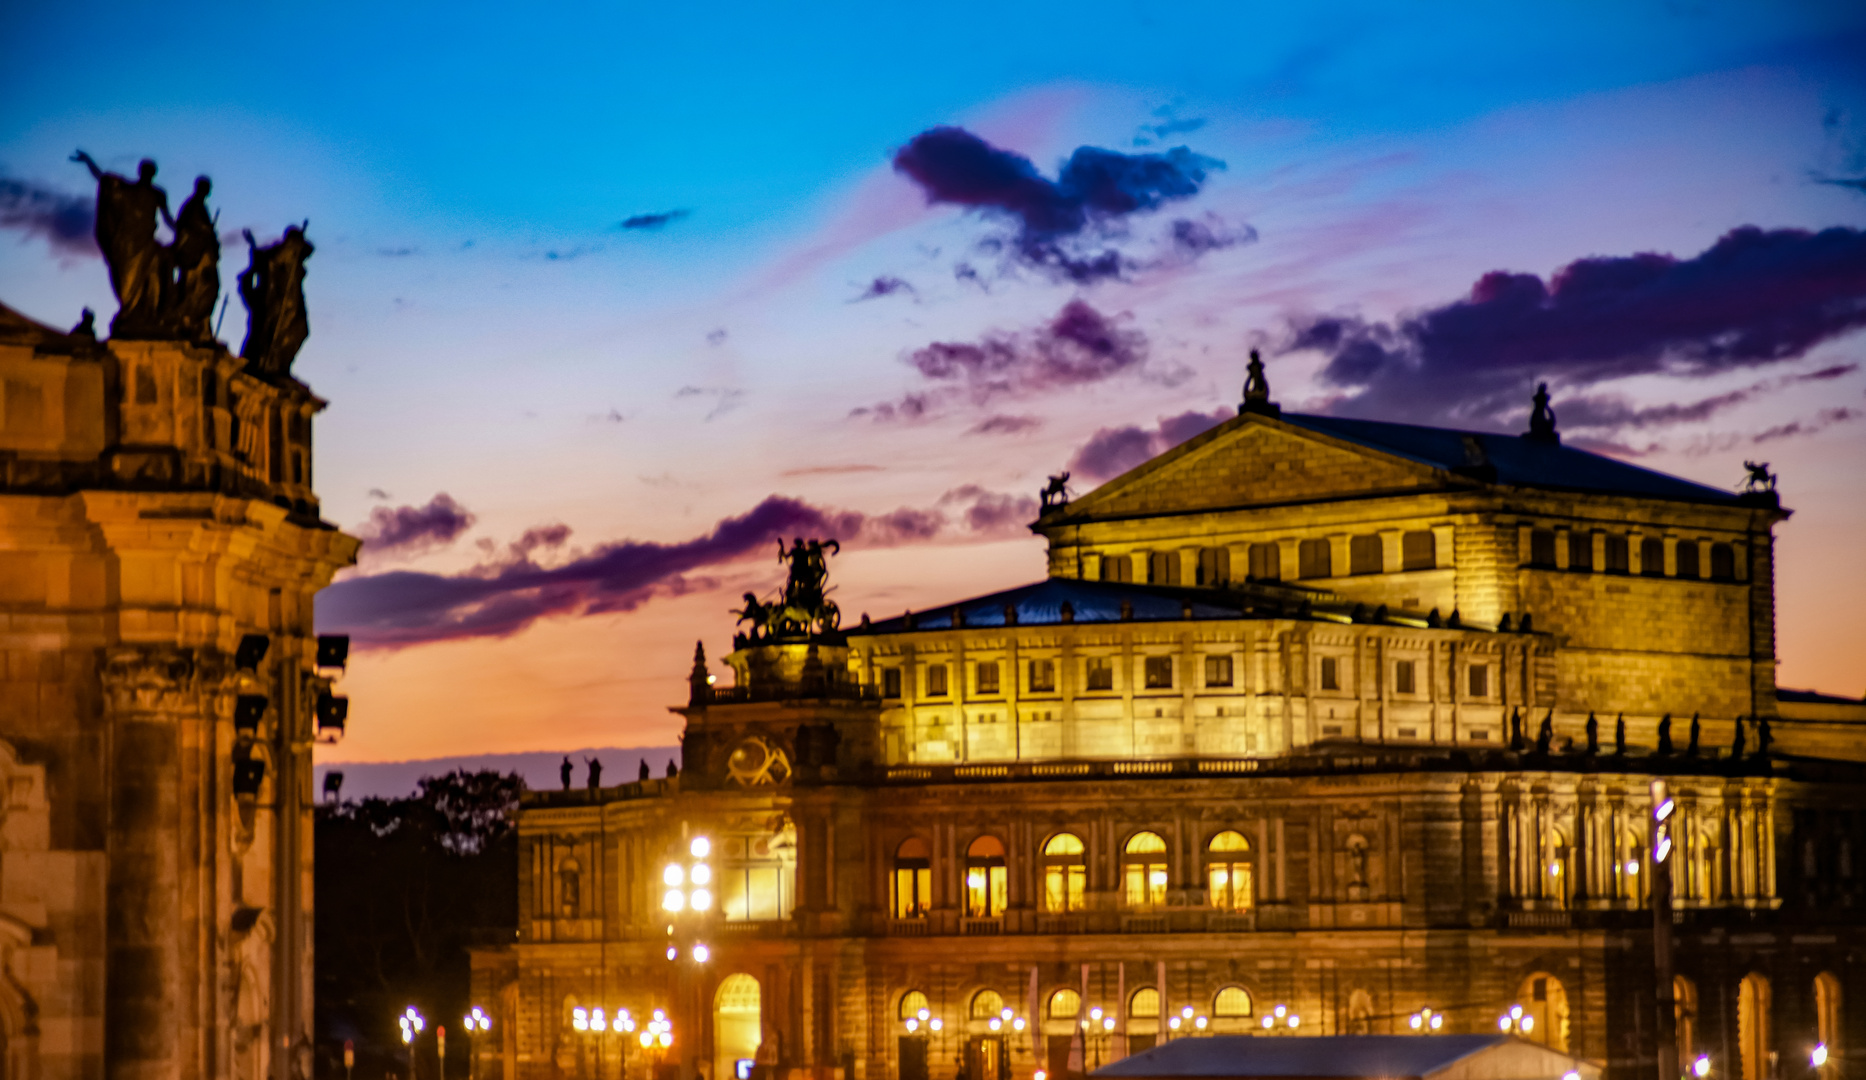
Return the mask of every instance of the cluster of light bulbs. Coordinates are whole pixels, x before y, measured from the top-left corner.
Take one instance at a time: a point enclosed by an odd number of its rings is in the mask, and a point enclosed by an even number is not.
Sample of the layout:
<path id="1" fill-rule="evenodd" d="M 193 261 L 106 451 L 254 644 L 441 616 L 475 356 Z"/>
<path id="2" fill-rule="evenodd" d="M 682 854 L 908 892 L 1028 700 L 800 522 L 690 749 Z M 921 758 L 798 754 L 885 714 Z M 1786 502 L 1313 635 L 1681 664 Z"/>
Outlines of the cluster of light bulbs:
<path id="1" fill-rule="evenodd" d="M 1168 1021 L 1169 1030 L 1178 1031 L 1183 1025 L 1189 1025 L 1199 1031 L 1205 1030 L 1209 1024 L 1209 1019 L 1203 1015 L 1196 1015 L 1193 1006 L 1184 1006 L 1178 1015 L 1170 1017 Z M 1270 1023 L 1266 1022 L 1264 1027 L 1270 1027 Z"/>
<path id="2" fill-rule="evenodd" d="M 988 1019 L 987 1026 L 990 1031 L 996 1032 L 1001 1030 L 1008 1024 L 1013 1031 L 1020 1032 L 1024 1031 L 1027 1025 L 1025 1019 L 1015 1015 L 1011 1008 L 1006 1007 L 1001 1010 L 1000 1015 Z"/>
<path id="3" fill-rule="evenodd" d="M 672 1045 L 673 1039 L 671 1022 L 667 1018 L 664 1010 L 655 1009 L 645 1031 L 641 1032 L 639 1039 L 643 1048 L 659 1047 L 664 1049 Z"/>
<path id="4" fill-rule="evenodd" d="M 465 1030 L 471 1035 L 475 1030 L 483 1032 L 490 1030 L 491 1024 L 490 1017 L 486 1015 L 480 1007 L 476 1006 L 463 1019 Z"/>
<path id="5" fill-rule="evenodd" d="M 1114 1016 L 1104 1016 L 1104 1010 L 1099 1007 L 1093 1007 L 1089 1012 L 1089 1016 L 1080 1022 L 1082 1029 L 1092 1032 L 1094 1028 L 1099 1027 L 1105 1032 L 1112 1032 L 1116 1023 Z"/>
<path id="6" fill-rule="evenodd" d="M 1515 1030 L 1527 1034 L 1533 1031 L 1535 1026 L 1535 1019 L 1533 1015 L 1526 1014 L 1522 1006 L 1519 1004 L 1511 1006 L 1510 1010 L 1498 1018 L 1499 1030 L 1507 1033 Z"/>
<path id="7" fill-rule="evenodd" d="M 425 1027 L 425 1018 L 411 1005 L 398 1019 L 402 1040 L 406 1044 L 412 1044 L 415 1039 Z"/>
<path id="8" fill-rule="evenodd" d="M 922 1026 L 927 1027 L 930 1032 L 937 1033 L 943 1029 L 943 1021 L 937 1017 L 932 1017 L 928 1008 L 920 1008 L 915 1016 L 907 1018 L 905 1022 L 906 1031 L 910 1034 L 916 1034 Z"/>
<path id="9" fill-rule="evenodd" d="M 710 888 L 712 875 L 710 865 L 704 861 L 710 854 L 710 840 L 705 837 L 695 837 L 691 842 L 689 850 L 693 860 L 686 868 L 678 863 L 670 863 L 664 868 L 663 880 L 667 888 L 663 898 L 663 909 L 671 914 L 688 909 L 702 914 L 712 908 L 714 898 Z"/>
<path id="10" fill-rule="evenodd" d="M 1442 1027 L 1445 1015 L 1427 1007 L 1411 1015 L 1408 1022 L 1411 1029 L 1415 1031 L 1431 1030 L 1436 1031 Z"/>
<path id="11" fill-rule="evenodd" d="M 1291 1029 L 1299 1028 L 1302 1018 L 1282 1004 L 1277 1004 L 1271 1012 L 1264 1015 L 1261 1020 L 1261 1026 L 1267 1030 L 1272 1029 L 1281 1024 Z"/>
<path id="12" fill-rule="evenodd" d="M 603 1008 L 586 1009 L 581 1006 L 572 1009 L 572 1026 L 576 1031 L 600 1034 L 612 1029 L 619 1033 L 634 1031 L 637 1025 L 627 1009 L 619 1010 L 613 1019 L 607 1016 Z"/>

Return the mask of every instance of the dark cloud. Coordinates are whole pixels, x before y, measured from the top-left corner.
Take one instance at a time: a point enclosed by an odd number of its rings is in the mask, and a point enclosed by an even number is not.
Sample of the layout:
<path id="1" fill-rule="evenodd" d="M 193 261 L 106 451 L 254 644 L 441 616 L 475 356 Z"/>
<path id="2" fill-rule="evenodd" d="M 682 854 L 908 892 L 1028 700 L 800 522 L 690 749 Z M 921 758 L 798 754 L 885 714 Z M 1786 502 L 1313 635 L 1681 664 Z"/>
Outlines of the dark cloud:
<path id="1" fill-rule="evenodd" d="M 349 634 L 359 647 L 398 647 L 448 640 L 509 636 L 542 618 L 630 611 L 654 598 L 718 587 L 718 580 L 704 571 L 750 558 L 770 557 L 773 544 L 793 536 L 838 537 L 846 545 L 883 546 L 931 542 L 950 531 L 953 516 L 964 525 L 966 539 L 988 539 L 1036 516 L 1035 502 L 971 486 L 948 492 L 934 508 L 903 507 L 879 516 L 821 508 L 792 498 L 772 495 L 744 514 L 719 521 L 707 534 L 674 543 L 631 541 L 609 544 L 548 567 L 534 558 L 539 552 L 561 549 L 571 531 L 561 524 L 532 529 L 500 552 L 487 543 L 488 561 L 467 572 L 452 575 L 403 571 L 354 576 L 338 582 L 318 594 L 318 632 Z"/>
<path id="2" fill-rule="evenodd" d="M 707 334 L 705 339 L 709 345 L 718 346 L 722 344 L 727 340 L 728 332 L 723 328 L 717 328 Z"/>
<path id="3" fill-rule="evenodd" d="M 1848 188 L 1866 194 L 1866 177 L 1856 178 L 1843 178 L 1817 177 L 1816 182 L 1828 185 Z"/>
<path id="4" fill-rule="evenodd" d="M 1179 262 L 1189 262 L 1208 252 L 1254 242 L 1259 238 L 1256 230 L 1250 226 L 1232 227 L 1214 215 L 1206 215 L 1202 220 L 1177 219 L 1172 222 L 1169 237 L 1172 251 Z"/>
<path id="5" fill-rule="evenodd" d="M 1128 218 L 1198 194 L 1211 170 L 1223 168 L 1223 163 L 1179 147 L 1165 152 L 1131 155 L 1096 147 L 1080 146 L 1062 166 L 1055 181 L 1042 176 L 1028 157 L 993 146 L 962 128 L 941 125 L 921 133 L 895 154 L 893 167 L 919 185 L 930 202 L 960 205 L 1014 223 L 1008 253 L 1020 263 L 1063 279 L 1086 282 L 1122 276 L 1130 263 L 1114 248 L 1093 249 Z"/>
<path id="6" fill-rule="evenodd" d="M 385 500 L 389 499 L 390 495 L 382 489 L 378 488 L 370 488 L 367 493 L 368 497 L 376 499 Z"/>
<path id="7" fill-rule="evenodd" d="M 908 282 L 898 277 L 890 275 L 881 275 L 873 279 L 861 294 L 852 299 L 851 303 L 860 302 L 902 293 L 912 296 L 917 296 L 917 290 Z"/>
<path id="8" fill-rule="evenodd" d="M 966 434 L 999 435 L 1008 435 L 1021 434 L 1036 430 L 1042 426 L 1043 421 L 1039 417 L 1024 415 L 1000 415 L 988 416 L 968 430 Z"/>
<path id="9" fill-rule="evenodd" d="M 690 216 L 691 211 L 686 209 L 676 209 L 668 211 L 635 215 L 624 219 L 617 227 L 624 230 L 641 230 L 654 231 Z"/>
<path id="10" fill-rule="evenodd" d="M 475 523 L 475 516 L 445 492 L 438 493 L 424 506 L 378 507 L 372 510 L 368 519 L 356 532 L 364 540 L 368 554 L 378 555 L 439 547 L 450 543 Z M 381 494 L 372 488 L 372 495 Z"/>
<path id="11" fill-rule="evenodd" d="M 1151 429 L 1136 425 L 1100 429 L 1079 449 L 1069 462 L 1068 468 L 1072 475 L 1098 482 L 1117 476 L 1143 463 L 1234 416 L 1236 410 L 1221 408 L 1210 413 L 1191 411 L 1162 419 Z"/>
<path id="12" fill-rule="evenodd" d="M 56 191 L 25 180 L 0 175 L 0 228 L 12 229 L 43 238 L 54 251 L 63 256 L 99 256 L 94 236 L 94 197 Z"/>
<path id="13" fill-rule="evenodd" d="M 1342 415 L 1401 415 L 1416 420 L 1475 427 L 1520 422 L 1532 383 L 1544 379 L 1573 391 L 1613 379 L 1653 374 L 1692 378 L 1799 359 L 1814 347 L 1866 325 L 1866 232 L 1837 226 L 1817 233 L 1744 227 L 1729 232 L 1704 252 L 1686 259 L 1660 254 L 1589 258 L 1570 263 L 1548 278 L 1498 271 L 1478 279 L 1469 296 L 1388 324 L 1343 315 L 1295 321 L 1283 351 L 1316 350 L 1328 356 L 1320 380 L 1345 392 L 1331 408 Z M 1557 401 L 1565 425 L 1600 405 Z"/>
<path id="14" fill-rule="evenodd" d="M 1862 414 L 1860 410 L 1844 407 L 1837 407 L 1821 410 L 1811 421 L 1796 420 L 1784 425 L 1774 426 L 1752 436 L 1750 441 L 1756 445 L 1783 438 L 1816 433 L 1828 427 L 1856 419 Z"/>
<path id="15" fill-rule="evenodd" d="M 1141 134 L 1136 136 L 1132 143 L 1136 146 L 1148 146 L 1172 136 L 1196 131 L 1205 127 L 1208 121 L 1203 118 L 1178 118 L 1173 116 L 1171 109 L 1156 110 L 1155 115 L 1162 118 L 1159 122 L 1140 126 Z"/>

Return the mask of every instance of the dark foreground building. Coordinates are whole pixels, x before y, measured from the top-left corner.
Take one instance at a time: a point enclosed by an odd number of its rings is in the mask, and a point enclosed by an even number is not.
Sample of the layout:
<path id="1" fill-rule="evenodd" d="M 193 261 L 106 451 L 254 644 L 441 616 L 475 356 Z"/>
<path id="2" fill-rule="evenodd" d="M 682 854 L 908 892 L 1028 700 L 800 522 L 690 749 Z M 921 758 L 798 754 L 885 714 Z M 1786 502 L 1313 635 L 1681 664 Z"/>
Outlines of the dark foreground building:
<path id="1" fill-rule="evenodd" d="M 1776 690 L 1772 529 L 1788 517 L 1769 489 L 1733 494 L 1563 447 L 1542 407 L 1522 437 L 1279 413 L 1257 382 L 1237 417 L 1073 502 L 1052 496 L 1033 529 L 1049 540 L 1048 577 L 1032 585 L 838 631 L 822 599 L 823 552 L 793 546 L 790 587 L 733 644 L 730 687 L 695 659 L 680 776 L 527 797 L 521 815 L 521 917 L 514 944 L 475 953 L 474 994 L 496 1019 L 476 1062 L 481 1077 L 800 1076 L 854 1080 L 1060 1076 L 1199 1033 L 1407 1034 L 1414 1014 L 1433 1009 L 1442 1034 L 1514 1032 L 1618 1078 L 1654 1075 L 1657 1014 L 1651 898 L 1651 781 L 1663 778 L 1673 797 L 1677 1051 L 1730 1078 L 1800 1077 L 1815 1042 L 1847 1054 L 1866 1022 L 1861 844 L 1866 838 L 1866 703 Z"/>

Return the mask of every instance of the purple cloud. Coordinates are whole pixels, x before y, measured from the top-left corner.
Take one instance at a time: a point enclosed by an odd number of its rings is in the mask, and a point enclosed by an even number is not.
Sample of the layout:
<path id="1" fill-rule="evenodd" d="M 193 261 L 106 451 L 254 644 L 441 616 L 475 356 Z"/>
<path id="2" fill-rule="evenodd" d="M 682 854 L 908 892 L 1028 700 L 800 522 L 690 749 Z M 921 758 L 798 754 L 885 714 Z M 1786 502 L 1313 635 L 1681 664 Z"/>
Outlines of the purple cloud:
<path id="1" fill-rule="evenodd" d="M 1210 413 L 1192 411 L 1161 419 L 1153 430 L 1135 425 L 1099 429 L 1071 458 L 1068 468 L 1072 475 L 1100 482 L 1121 474 L 1235 416 L 1235 409 L 1221 408 Z"/>
<path id="2" fill-rule="evenodd" d="M 949 491 L 940 497 L 939 505 L 957 507 L 967 529 L 976 534 L 987 535 L 1020 535 L 1026 532 L 1026 526 L 1038 516 L 1039 506 L 1037 499 L 1030 496 L 1015 496 L 991 491 L 972 483 Z"/>
<path id="3" fill-rule="evenodd" d="M 1011 254 L 1021 263 L 1079 283 L 1121 276 L 1128 264 L 1116 250 L 1082 251 L 1074 241 L 1098 238 L 1127 218 L 1198 194 L 1210 170 L 1223 168 L 1223 163 L 1179 147 L 1165 152 L 1131 155 L 1096 147 L 1080 146 L 1062 166 L 1055 181 L 1042 176 L 1029 158 L 994 146 L 962 128 L 939 125 L 916 136 L 894 156 L 893 167 L 920 186 L 929 202 L 955 204 L 1014 222 Z"/>
<path id="4" fill-rule="evenodd" d="M 1496 271 L 1479 279 L 1468 297 L 1387 324 L 1345 316 L 1314 317 L 1294 323 L 1283 351 L 1318 350 L 1329 357 L 1321 381 L 1347 391 L 1331 410 L 1344 415 L 1402 414 L 1423 422 L 1492 426 L 1520 420 L 1530 385 L 1544 379 L 1576 388 L 1643 373 L 1695 378 L 1798 359 L 1820 344 L 1866 325 L 1866 232 L 1841 226 L 1819 232 L 1746 226 L 1729 232 L 1704 252 L 1687 259 L 1655 253 L 1581 259 L 1560 269 L 1545 282 L 1535 275 Z"/>
<path id="5" fill-rule="evenodd" d="M 849 302 L 854 303 L 885 297 L 901 292 L 914 297 L 918 293 L 911 284 L 903 279 L 890 275 L 881 275 L 873 279 L 862 293 Z"/>
<path id="6" fill-rule="evenodd" d="M 30 236 L 41 236 L 54 251 L 63 256 L 78 257 L 99 257 L 94 237 L 94 198 L 56 191 L 25 180 L 0 176 L 0 228 L 20 230 Z"/>
<path id="7" fill-rule="evenodd" d="M 1021 434 L 1041 428 L 1043 422 L 1039 417 L 1024 415 L 1000 415 L 988 416 L 968 430 L 966 434 L 997 435 L 1010 435 Z"/>
<path id="8" fill-rule="evenodd" d="M 450 543 L 475 523 L 475 516 L 445 492 L 438 493 L 424 506 L 377 507 L 371 510 L 369 518 L 356 532 L 365 542 L 365 549 L 371 556 L 443 546 Z M 373 496 L 379 489 L 372 489 Z"/>

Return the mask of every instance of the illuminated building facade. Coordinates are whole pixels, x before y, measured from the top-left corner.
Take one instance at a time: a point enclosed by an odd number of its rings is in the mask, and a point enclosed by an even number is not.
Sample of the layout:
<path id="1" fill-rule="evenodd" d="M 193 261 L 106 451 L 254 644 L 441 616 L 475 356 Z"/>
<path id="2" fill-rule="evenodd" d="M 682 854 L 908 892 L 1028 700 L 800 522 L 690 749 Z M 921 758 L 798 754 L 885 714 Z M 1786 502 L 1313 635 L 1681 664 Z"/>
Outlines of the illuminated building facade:
<path id="1" fill-rule="evenodd" d="M 503 1017 L 478 1063 L 482 1077 L 803 1075 L 844 1080 L 998 1080 L 1083 1071 L 1169 1038 L 1224 1032 L 1324 1034 L 1511 1031 L 1626 1078 L 1653 1074 L 1655 1021 L 1650 781 L 1664 778 L 1674 801 L 1675 1023 L 1681 1061 L 1708 1057 L 1718 1076 L 1759 1080 L 1866 1025 L 1861 843 L 1866 841 L 1866 704 L 1775 688 L 1772 528 L 1788 516 L 1764 484 L 1736 495 L 1562 446 L 1544 400 L 1521 437 L 1280 413 L 1257 371 L 1238 416 L 1072 502 L 1056 494 L 1032 528 L 1049 540 L 1048 576 L 1032 585 L 829 633 L 789 600 L 810 561 L 792 548 L 792 587 L 726 658 L 734 685 L 718 685 L 696 657 L 679 776 L 526 797 L 521 813 L 521 919 L 515 944 L 474 954 L 475 999 Z M 644 1049 L 637 1034 L 578 1030 L 576 1009 L 666 1015 L 673 1046 Z"/>

